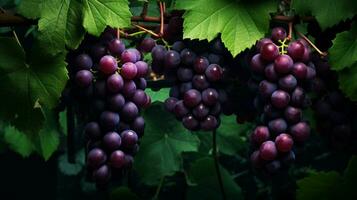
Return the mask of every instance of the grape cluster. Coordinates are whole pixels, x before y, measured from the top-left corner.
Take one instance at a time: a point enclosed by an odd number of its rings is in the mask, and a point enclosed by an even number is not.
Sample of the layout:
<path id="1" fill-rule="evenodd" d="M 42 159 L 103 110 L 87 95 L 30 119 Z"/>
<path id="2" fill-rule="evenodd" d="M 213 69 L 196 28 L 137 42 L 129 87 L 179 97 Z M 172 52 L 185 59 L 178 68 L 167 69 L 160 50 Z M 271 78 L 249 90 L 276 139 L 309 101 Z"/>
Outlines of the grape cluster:
<path id="1" fill-rule="evenodd" d="M 87 123 L 84 129 L 85 135 L 88 140 L 86 161 L 88 169 L 94 181 L 99 185 L 103 185 L 107 184 L 112 176 L 122 173 L 123 170 L 131 166 L 133 161 L 133 156 L 138 150 L 138 140 L 144 133 L 145 121 L 140 115 L 140 109 L 149 106 L 151 102 L 151 98 L 144 91 L 146 87 L 146 82 L 145 78 L 148 72 L 148 64 L 142 61 L 142 54 L 135 48 L 126 48 L 122 40 L 118 39 L 113 29 L 107 29 L 99 39 L 89 36 L 77 51 L 71 53 L 69 59 L 69 69 L 70 73 L 72 94 L 76 97 L 79 115 L 84 115 L 84 119 Z"/>
<path id="2" fill-rule="evenodd" d="M 226 50 L 222 42 L 218 38 L 211 43 L 197 44 L 200 42 L 194 41 L 178 41 L 173 44 L 171 49 L 167 50 L 164 46 L 159 45 L 155 46 L 152 50 L 153 65 L 152 65 L 154 72 L 164 72 L 165 78 L 174 81 L 174 85 L 170 91 L 170 96 L 165 102 L 165 108 L 174 114 L 178 120 L 181 120 L 185 128 L 193 131 L 198 130 L 211 131 L 217 128 L 220 123 L 219 115 L 221 111 L 221 103 L 224 102 L 222 91 L 217 88 L 217 83 L 222 79 L 223 73 L 223 69 L 220 65 L 222 52 Z M 194 49 L 200 46 L 206 46 L 205 52 Z M 207 53 L 207 47 L 211 47 L 212 52 Z"/>
<path id="3" fill-rule="evenodd" d="M 256 46 L 258 53 L 254 55 L 251 59 L 250 67 L 254 74 L 260 81 L 258 85 L 258 95 L 254 102 L 258 111 L 261 113 L 261 124 L 254 129 L 251 135 L 251 141 L 254 151 L 251 155 L 251 159 L 252 163 L 255 168 L 264 168 L 267 173 L 275 173 L 281 168 L 288 165 L 296 158 L 293 149 L 294 144 L 300 144 L 306 140 L 310 133 L 310 127 L 308 123 L 303 120 L 302 109 L 308 105 L 308 98 L 304 89 L 304 85 L 315 77 L 316 71 L 312 62 L 310 62 L 310 49 L 304 40 L 298 40 L 290 42 L 288 46 L 286 43 L 287 34 L 284 28 L 277 27 L 272 30 L 271 38 L 266 38 L 259 40 Z"/>

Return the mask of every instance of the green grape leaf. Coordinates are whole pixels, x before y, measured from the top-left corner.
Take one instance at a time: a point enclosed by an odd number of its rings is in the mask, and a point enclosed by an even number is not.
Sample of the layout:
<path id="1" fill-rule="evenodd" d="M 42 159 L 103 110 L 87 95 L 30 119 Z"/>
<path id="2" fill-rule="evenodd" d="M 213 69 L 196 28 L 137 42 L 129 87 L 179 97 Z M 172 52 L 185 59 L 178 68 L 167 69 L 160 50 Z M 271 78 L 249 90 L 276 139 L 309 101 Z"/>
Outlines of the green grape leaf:
<path id="1" fill-rule="evenodd" d="M 58 165 L 59 169 L 64 175 L 71 176 L 77 175 L 81 172 L 85 165 L 84 160 L 85 162 L 85 151 L 86 150 L 82 149 L 81 150 L 77 152 L 75 157 L 75 161 L 74 163 L 70 163 L 68 160 L 68 154 L 66 153 L 62 154 L 58 159 Z"/>
<path id="2" fill-rule="evenodd" d="M 18 6 L 16 11 L 27 18 L 32 19 L 36 19 L 40 17 L 41 15 L 41 8 L 43 0 L 22 0 Z"/>
<path id="3" fill-rule="evenodd" d="M 351 30 L 347 31 L 337 34 L 336 38 L 333 41 L 333 45 L 329 51 L 330 55 L 330 63 L 333 69 L 337 71 L 341 70 L 347 67 L 349 67 L 356 62 L 357 62 L 357 23 L 355 22 L 352 26 Z"/>
<path id="4" fill-rule="evenodd" d="M 4 129 L 4 139 L 9 148 L 10 149 L 15 152 L 19 154 L 23 157 L 28 157 L 35 150 L 32 142 L 27 136 L 15 128 L 11 126 L 9 126 Z"/>
<path id="5" fill-rule="evenodd" d="M 357 101 L 357 62 L 352 65 L 352 66 L 348 68 L 338 72 L 338 75 L 339 87 L 347 97 L 348 97 L 353 101 Z"/>
<path id="6" fill-rule="evenodd" d="M 207 157 L 203 157 L 193 163 L 189 171 L 188 170 L 188 175 L 189 181 L 194 184 L 189 187 L 187 194 L 187 199 L 190 200 L 202 199 L 205 200 L 217 200 L 222 199 L 222 195 L 220 189 L 214 162 L 213 158 Z M 221 174 L 224 189 L 227 199 L 236 199 L 234 200 L 244 199 L 241 189 L 234 181 L 232 177 L 227 170 L 220 166 L 219 166 Z"/>
<path id="7" fill-rule="evenodd" d="M 131 21 L 131 15 L 128 4 L 128 0 L 112 1 L 114 0 L 84 0 L 84 20 L 83 24 L 86 30 L 90 33 L 94 35 L 99 36 L 100 34 L 105 28 L 108 25 L 112 27 L 120 28 L 129 26 Z"/>
<path id="8" fill-rule="evenodd" d="M 42 107 L 48 108 L 52 108 L 56 105 L 68 79 L 68 77 L 63 54 L 52 56 L 47 55 L 43 49 L 37 48 L 32 49 L 29 55 L 24 55 L 26 54 L 13 38 L 0 38 L 0 52 L 0 95 L 2 98 L 2 105 L 0 108 L 0 116 L 4 120 L 8 121 L 15 125 L 21 131 L 35 133 L 41 129 L 45 119 Z"/>
<path id="9" fill-rule="evenodd" d="M 357 5 L 349 0 L 338 0 L 340 1 L 332 0 L 316 0 L 312 1 L 308 0 L 296 0 L 292 2 L 292 7 L 296 13 L 302 16 L 311 14 L 315 16 L 320 25 L 323 30 L 336 24 L 343 20 L 353 17 L 357 11 Z"/>
<path id="10" fill-rule="evenodd" d="M 171 89 L 167 88 L 163 88 L 158 91 L 154 91 L 151 89 L 147 89 L 145 92 L 151 97 L 151 101 L 154 102 L 163 102 L 167 99 L 169 95 L 169 90 Z"/>
<path id="11" fill-rule="evenodd" d="M 268 28 L 270 16 L 269 13 L 275 11 L 275 5 L 273 0 L 263 1 L 237 1 L 223 0 L 219 1 L 215 0 L 197 0 L 184 15 L 184 38 L 197 39 L 201 40 L 206 39 L 210 41 L 216 37 L 221 32 L 222 41 L 234 57 L 235 56 L 244 50 L 254 45 L 256 41 L 263 37 Z"/>
<path id="12" fill-rule="evenodd" d="M 145 134 L 142 138 L 139 151 L 135 158 L 134 167 L 141 176 L 144 182 L 149 185 L 156 185 L 162 177 L 171 175 L 178 171 L 182 171 L 182 161 L 181 152 L 194 152 L 198 150 L 199 142 L 198 138 L 185 129 L 172 115 L 164 110 L 162 103 L 152 104 L 152 106 L 144 111 L 144 116 L 146 123 Z"/>
<path id="13" fill-rule="evenodd" d="M 134 193 L 127 187 L 123 186 L 121 186 L 111 191 L 110 196 L 110 200 L 124 200 L 122 199 L 129 200 L 139 200 L 139 197 Z"/>

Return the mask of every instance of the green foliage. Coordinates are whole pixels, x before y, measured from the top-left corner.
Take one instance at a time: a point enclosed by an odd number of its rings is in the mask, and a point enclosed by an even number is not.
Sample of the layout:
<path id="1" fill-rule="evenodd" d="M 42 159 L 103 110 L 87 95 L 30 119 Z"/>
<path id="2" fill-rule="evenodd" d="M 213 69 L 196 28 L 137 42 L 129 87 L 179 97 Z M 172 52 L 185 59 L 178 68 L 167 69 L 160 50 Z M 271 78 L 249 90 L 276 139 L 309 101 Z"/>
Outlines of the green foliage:
<path id="1" fill-rule="evenodd" d="M 339 85 L 340 89 L 344 92 L 344 94 L 348 97 L 353 101 L 357 101 L 357 62 L 348 68 L 338 72 Z"/>
<path id="2" fill-rule="evenodd" d="M 247 48 L 250 48 L 258 40 L 263 37 L 269 26 L 269 13 L 273 12 L 275 8 L 276 2 L 272 0 L 266 1 L 235 1 L 223 0 L 219 1 L 213 0 L 199 0 L 188 7 L 182 6 L 184 3 L 178 5 L 179 7 L 183 7 L 188 9 L 184 15 L 184 38 L 197 39 L 203 40 L 206 39 L 210 41 L 216 37 L 221 32 L 222 41 L 234 57 L 235 56 Z"/>
<path id="3" fill-rule="evenodd" d="M 154 103 L 155 102 L 164 102 L 169 95 L 169 93 L 170 89 L 168 88 L 163 88 L 158 91 L 153 91 L 153 90 L 148 88 L 145 92 L 151 97 L 151 101 Z"/>
<path id="4" fill-rule="evenodd" d="M 198 150 L 199 142 L 198 138 L 185 129 L 173 116 L 165 111 L 162 104 L 154 104 L 144 112 L 144 117 L 146 120 L 146 125 L 145 134 L 141 141 L 139 153 L 135 157 L 134 167 L 139 173 L 144 182 L 149 185 L 154 185 L 158 183 L 161 177 L 173 175 L 176 171 L 182 171 L 182 161 L 181 152 L 193 152 Z"/>
<path id="5" fill-rule="evenodd" d="M 192 164 L 192 165 L 188 173 L 189 181 L 194 184 L 189 187 L 187 194 L 187 199 L 190 200 L 200 199 L 205 200 L 218 200 L 222 199 L 219 183 L 213 159 L 209 157 L 203 157 Z M 228 199 L 237 199 L 235 200 L 244 199 L 242 194 L 241 189 L 234 181 L 232 177 L 229 172 L 220 166 L 220 170 L 225 193 Z"/>
<path id="6" fill-rule="evenodd" d="M 123 186 L 118 188 L 117 188 L 112 191 L 110 196 L 110 200 L 123 200 L 121 199 L 130 200 L 139 200 L 139 197 L 128 188 Z"/>
<path id="7" fill-rule="evenodd" d="M 17 11 L 24 16 L 30 19 L 36 19 L 40 17 L 41 15 L 41 9 L 42 11 L 41 3 L 44 1 L 42 0 L 22 0 L 17 8 Z"/>
<path id="8" fill-rule="evenodd" d="M 354 1 L 348 0 L 338 0 L 340 1 L 332 0 L 316 0 L 312 1 L 308 0 L 293 0 L 292 5 L 293 9 L 295 9 L 296 13 L 302 16 L 311 14 L 315 16 L 320 25 L 322 29 L 327 29 L 325 28 L 331 27 L 336 24 L 343 20 L 350 18 L 352 18 L 357 11 L 357 6 Z"/>

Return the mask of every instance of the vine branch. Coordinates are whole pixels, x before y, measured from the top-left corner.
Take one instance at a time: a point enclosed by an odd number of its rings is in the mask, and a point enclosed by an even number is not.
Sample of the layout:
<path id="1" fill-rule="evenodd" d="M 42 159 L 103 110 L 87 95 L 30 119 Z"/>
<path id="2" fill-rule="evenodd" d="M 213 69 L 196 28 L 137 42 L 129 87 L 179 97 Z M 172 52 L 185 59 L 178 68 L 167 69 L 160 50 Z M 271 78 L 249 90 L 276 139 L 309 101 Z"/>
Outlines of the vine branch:
<path id="1" fill-rule="evenodd" d="M 295 32 L 308 43 L 309 43 L 309 45 L 317 51 L 320 55 L 324 57 L 327 56 L 328 53 L 326 52 L 322 52 L 313 42 L 308 39 L 305 35 L 298 31 Z"/>
<path id="2" fill-rule="evenodd" d="M 220 190 L 221 190 L 222 198 L 224 200 L 226 200 L 226 197 L 224 189 L 223 182 L 219 166 L 219 163 L 217 151 L 217 141 L 216 136 L 217 138 L 217 133 L 216 129 L 214 130 L 213 131 L 213 156 L 215 165 L 216 173 L 219 184 Z"/>

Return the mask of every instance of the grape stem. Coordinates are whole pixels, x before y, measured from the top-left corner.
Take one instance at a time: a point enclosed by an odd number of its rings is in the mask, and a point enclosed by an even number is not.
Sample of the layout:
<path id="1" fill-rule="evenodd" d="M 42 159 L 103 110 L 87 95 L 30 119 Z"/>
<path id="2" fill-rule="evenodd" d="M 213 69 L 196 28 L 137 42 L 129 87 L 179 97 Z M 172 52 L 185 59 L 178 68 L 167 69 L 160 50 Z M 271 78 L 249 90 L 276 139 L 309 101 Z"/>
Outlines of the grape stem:
<path id="1" fill-rule="evenodd" d="M 298 31 L 296 31 L 297 34 L 307 42 L 308 42 L 310 46 L 316 50 L 320 55 L 324 57 L 328 55 L 328 54 L 327 52 L 323 52 L 319 49 L 318 48 L 314 43 L 313 45 L 313 42 L 308 39 L 305 35 Z"/>
<path id="2" fill-rule="evenodd" d="M 159 37 L 159 35 L 154 32 L 139 25 L 133 24 L 133 26 L 137 27 L 137 28 L 150 34 L 156 37 Z"/>
<path id="3" fill-rule="evenodd" d="M 217 133 L 217 129 L 213 130 L 213 138 L 212 136 L 213 144 L 213 153 L 212 153 L 214 161 L 216 173 L 219 184 L 220 189 L 221 191 L 222 199 L 225 200 L 226 200 L 226 195 L 225 195 L 223 183 L 221 174 L 219 166 L 219 162 L 217 148 L 217 138 L 216 140 Z"/>
<path id="4" fill-rule="evenodd" d="M 160 10 L 160 31 L 159 35 L 162 37 L 164 33 L 164 7 L 162 2 L 160 0 L 159 4 Z"/>
<path id="5" fill-rule="evenodd" d="M 22 49 L 22 47 L 21 43 L 14 29 L 12 29 L 12 34 L 13 34 L 16 41 L 19 45 Z M 7 14 L 6 10 L 1 7 L 0 8 L 0 9 L 3 14 Z"/>
<path id="6" fill-rule="evenodd" d="M 160 182 L 156 190 L 154 197 L 151 199 L 156 200 L 160 197 L 159 196 L 160 192 L 163 185 L 164 184 L 165 176 L 163 176 L 160 180 Z"/>
<path id="7" fill-rule="evenodd" d="M 287 37 L 289 41 L 292 39 L 292 34 L 293 26 L 293 22 L 290 22 L 288 23 L 289 29 L 288 37 Z"/>
<path id="8" fill-rule="evenodd" d="M 140 16 L 144 18 L 145 17 L 147 16 L 148 8 L 148 2 L 144 2 L 143 8 L 141 13 Z"/>

